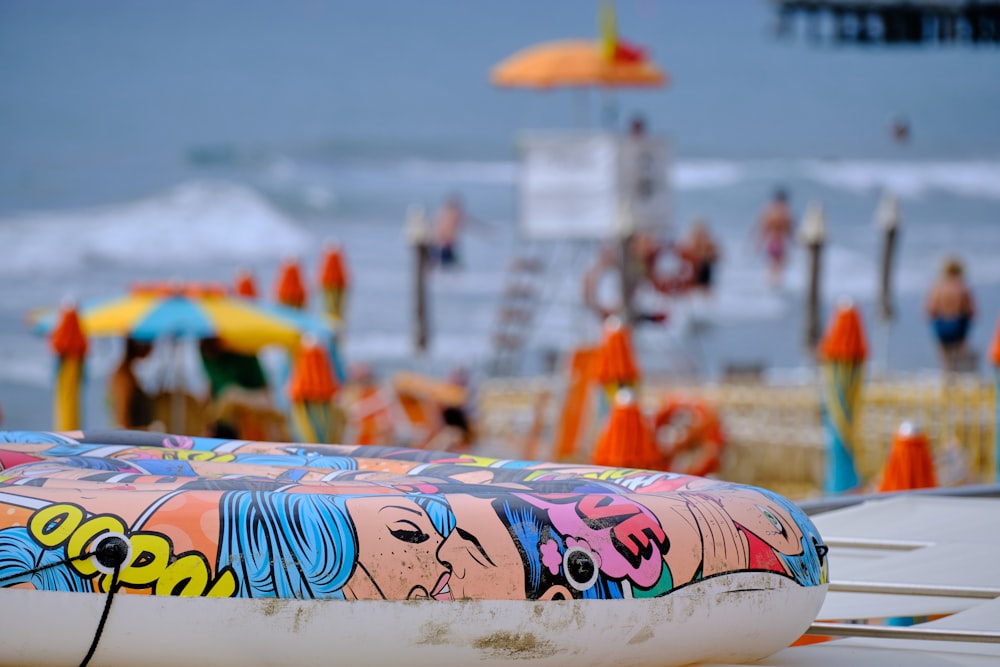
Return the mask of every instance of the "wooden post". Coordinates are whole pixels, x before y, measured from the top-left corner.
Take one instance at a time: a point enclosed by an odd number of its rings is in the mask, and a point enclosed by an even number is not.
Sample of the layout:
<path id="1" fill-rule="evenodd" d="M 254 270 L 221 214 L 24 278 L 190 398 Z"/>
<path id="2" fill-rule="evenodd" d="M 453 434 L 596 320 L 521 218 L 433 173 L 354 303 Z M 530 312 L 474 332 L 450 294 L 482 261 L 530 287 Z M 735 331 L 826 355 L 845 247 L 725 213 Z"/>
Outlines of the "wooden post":
<path id="1" fill-rule="evenodd" d="M 806 319 L 804 345 L 809 354 L 814 356 L 821 336 L 820 307 L 820 286 L 822 250 L 825 240 L 825 218 L 822 206 L 819 202 L 811 202 L 804 215 L 800 232 L 800 240 L 807 248 L 809 255 L 809 275 L 806 310 Z"/>
<path id="2" fill-rule="evenodd" d="M 896 319 L 892 302 L 891 279 L 892 263 L 900 222 L 900 217 L 898 201 L 891 193 L 887 192 L 883 196 L 876 213 L 875 224 L 878 229 L 883 232 L 883 242 L 881 258 L 881 273 L 879 297 L 879 311 L 880 319 L 887 324 Z"/>
<path id="3" fill-rule="evenodd" d="M 631 327 L 635 322 L 635 315 L 632 303 L 636 285 L 637 276 L 636 263 L 637 259 L 634 255 L 632 248 L 635 232 L 635 227 L 630 204 L 626 201 L 620 208 L 616 228 L 619 245 L 619 265 L 621 300 L 621 321 Z"/>
<path id="4" fill-rule="evenodd" d="M 875 225 L 883 234 L 883 242 L 881 258 L 880 284 L 878 298 L 878 306 L 879 319 L 884 327 L 883 337 L 882 364 L 888 369 L 891 326 L 895 318 L 895 311 L 892 301 L 891 279 L 892 275 L 892 264 L 901 220 L 898 200 L 891 192 L 885 192 L 875 214 Z"/>
<path id="5" fill-rule="evenodd" d="M 415 349 L 419 353 L 426 353 L 429 342 L 429 329 L 427 312 L 428 304 L 426 278 L 430 265 L 430 235 L 424 208 L 416 205 L 411 206 L 407 216 L 406 229 L 406 235 L 414 251 L 414 277 L 413 281 L 414 327 L 413 332 Z"/>

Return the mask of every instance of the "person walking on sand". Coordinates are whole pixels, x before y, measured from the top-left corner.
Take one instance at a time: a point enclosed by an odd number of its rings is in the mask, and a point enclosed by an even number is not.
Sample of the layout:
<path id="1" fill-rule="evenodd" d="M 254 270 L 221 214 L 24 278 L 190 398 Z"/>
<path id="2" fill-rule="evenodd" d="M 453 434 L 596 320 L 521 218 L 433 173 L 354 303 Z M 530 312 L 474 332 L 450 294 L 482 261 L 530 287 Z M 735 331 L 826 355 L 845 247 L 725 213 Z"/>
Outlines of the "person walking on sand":
<path id="1" fill-rule="evenodd" d="M 928 293 L 925 307 L 926 313 L 939 346 L 943 366 L 947 370 L 954 369 L 966 351 L 968 333 L 976 313 L 974 298 L 970 289 L 965 281 L 963 263 L 956 257 L 949 257 L 943 262 L 940 275 Z"/>
<path id="2" fill-rule="evenodd" d="M 788 203 L 787 191 L 779 187 L 775 192 L 771 202 L 765 207 L 760 216 L 756 230 L 757 246 L 758 250 L 763 252 L 768 262 L 769 280 L 772 287 L 778 287 L 781 283 L 788 247 L 793 235 L 794 221 Z"/>

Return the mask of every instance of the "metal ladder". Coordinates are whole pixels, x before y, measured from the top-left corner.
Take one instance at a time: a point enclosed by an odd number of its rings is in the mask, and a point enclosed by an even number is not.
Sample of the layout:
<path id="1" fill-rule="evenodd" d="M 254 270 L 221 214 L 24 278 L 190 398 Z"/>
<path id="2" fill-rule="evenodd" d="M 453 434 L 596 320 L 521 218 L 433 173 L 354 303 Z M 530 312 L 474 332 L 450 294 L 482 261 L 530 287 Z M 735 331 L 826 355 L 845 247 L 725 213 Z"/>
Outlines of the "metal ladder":
<path id="1" fill-rule="evenodd" d="M 530 247 L 513 259 L 508 267 L 506 283 L 499 300 L 496 320 L 491 338 L 493 354 L 489 372 L 493 375 L 512 375 L 518 373 L 525 348 L 530 339 L 542 301 L 543 283 L 546 272 L 546 263 L 538 249 Z"/>

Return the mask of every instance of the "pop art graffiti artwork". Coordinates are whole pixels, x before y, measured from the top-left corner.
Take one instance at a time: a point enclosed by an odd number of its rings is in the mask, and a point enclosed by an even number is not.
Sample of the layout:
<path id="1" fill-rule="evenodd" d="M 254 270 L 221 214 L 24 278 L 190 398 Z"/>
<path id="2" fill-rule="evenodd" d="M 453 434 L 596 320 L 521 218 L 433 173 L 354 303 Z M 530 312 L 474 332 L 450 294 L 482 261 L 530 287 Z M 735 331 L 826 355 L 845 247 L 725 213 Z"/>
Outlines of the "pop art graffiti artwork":
<path id="1" fill-rule="evenodd" d="M 677 474 L 507 460 L 398 448 L 231 441 L 127 432 L 56 434 L 0 431 L 0 586 L 82 593 L 118 592 L 162 596 L 402 601 L 635 599 L 665 596 L 692 583 L 736 571 L 770 572 L 806 588 L 826 583 L 825 547 L 811 522 L 795 505 L 770 491 Z M 119 557 L 96 558 L 98 544 L 115 537 Z"/>

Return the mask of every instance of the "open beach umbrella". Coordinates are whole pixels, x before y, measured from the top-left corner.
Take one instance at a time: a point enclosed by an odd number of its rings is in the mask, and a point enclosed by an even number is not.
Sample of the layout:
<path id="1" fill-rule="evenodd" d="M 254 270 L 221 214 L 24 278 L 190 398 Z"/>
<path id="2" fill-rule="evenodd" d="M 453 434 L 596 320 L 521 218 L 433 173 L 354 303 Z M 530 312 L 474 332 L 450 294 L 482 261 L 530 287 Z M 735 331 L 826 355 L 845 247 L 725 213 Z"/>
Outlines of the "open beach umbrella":
<path id="1" fill-rule="evenodd" d="M 833 318 L 819 346 L 818 355 L 821 371 L 821 393 L 827 456 L 826 461 L 825 491 L 832 494 L 840 493 L 854 489 L 860 484 L 855 462 L 855 432 L 860 393 L 864 377 L 864 364 L 867 357 L 867 347 L 859 311 L 853 303 L 844 302 L 838 305 Z"/>
<path id="2" fill-rule="evenodd" d="M 68 306 L 60 309 L 58 316 L 58 323 L 52 331 L 50 337 L 50 344 L 56 356 L 53 397 L 53 429 L 57 431 L 69 431 L 81 429 L 80 393 L 83 381 L 84 363 L 87 350 L 87 341 L 82 329 L 77 311 L 75 306 Z"/>
<path id="3" fill-rule="evenodd" d="M 349 286 L 349 276 L 342 250 L 339 244 L 330 244 L 325 250 L 322 260 L 319 284 L 323 294 L 324 311 L 338 322 L 342 323 L 347 290 Z"/>
<path id="4" fill-rule="evenodd" d="M 644 49 L 625 42 L 618 37 L 614 6 L 605 2 L 601 9 L 599 39 L 574 39 L 546 42 L 523 49 L 503 60 L 491 70 L 491 81 L 496 86 L 541 89 L 564 88 L 585 88 L 662 87 L 668 82 L 667 75 L 649 59 Z"/>
<path id="5" fill-rule="evenodd" d="M 910 423 L 904 422 L 893 438 L 892 446 L 884 467 L 878 488 L 879 492 L 901 491 L 924 488 L 932 488 L 937 486 L 936 474 L 927 436 Z"/>
<path id="6" fill-rule="evenodd" d="M 592 460 L 595 465 L 624 468 L 656 469 L 660 465 L 661 457 L 650 427 L 640 409 L 633 392 L 628 389 L 620 389 L 616 394 L 605 428 L 598 440 L 593 451 Z"/>
<path id="7" fill-rule="evenodd" d="M 499 63 L 492 69 L 490 79 L 494 85 L 502 87 L 529 88 L 539 89 L 596 87 L 603 88 L 645 87 L 658 88 L 667 84 L 667 75 L 654 63 L 643 57 L 626 59 L 608 58 L 600 40 L 571 39 L 547 42 L 529 47 L 515 53 Z"/>
<path id="8" fill-rule="evenodd" d="M 291 374 L 287 388 L 290 401 L 291 431 L 296 441 L 312 443 L 338 443 L 342 434 L 345 420 L 343 411 L 333 403 L 339 387 L 333 372 L 330 360 L 323 346 L 313 339 L 304 340 Z"/>
<path id="9" fill-rule="evenodd" d="M 327 339 L 333 334 L 325 320 L 280 305 L 256 303 L 246 299 L 229 295 L 222 284 L 138 284 L 125 294 L 81 303 L 79 307 L 80 323 L 88 337 L 129 337 L 149 342 L 165 338 L 221 338 L 233 351 L 255 353 L 265 346 L 274 345 L 295 349 L 304 333 Z M 49 335 L 58 323 L 59 309 L 40 309 L 28 314 L 28 320 L 35 334 Z"/>

